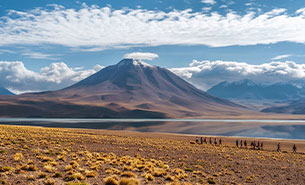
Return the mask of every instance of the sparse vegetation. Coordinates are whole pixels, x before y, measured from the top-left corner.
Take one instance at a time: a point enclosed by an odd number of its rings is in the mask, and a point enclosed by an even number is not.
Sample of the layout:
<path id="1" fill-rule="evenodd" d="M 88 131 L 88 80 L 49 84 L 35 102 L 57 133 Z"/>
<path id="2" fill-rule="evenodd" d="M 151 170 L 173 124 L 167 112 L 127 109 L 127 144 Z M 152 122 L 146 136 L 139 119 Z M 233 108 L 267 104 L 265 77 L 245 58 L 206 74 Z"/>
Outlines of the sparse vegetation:
<path id="1" fill-rule="evenodd" d="M 3 172 L 11 171 L 12 169 L 13 168 L 9 166 L 5 166 L 1 168 L 0 171 Z"/>
<path id="2" fill-rule="evenodd" d="M 187 137 L 182 137 L 177 140 L 175 135 L 168 138 L 151 136 L 120 134 L 113 132 L 100 132 L 85 130 L 27 127 L 17 126 L 0 126 L 0 184 L 13 184 L 18 181 L 22 184 L 36 184 L 36 180 L 40 184 L 51 184 L 84 185 L 95 184 L 118 185 L 159 184 L 218 184 L 236 184 L 247 183 L 260 184 L 262 177 L 271 177 L 279 172 L 285 177 L 285 173 L 296 177 L 276 180 L 290 184 L 299 184 L 305 180 L 303 175 L 305 158 L 303 154 L 278 153 L 280 152 L 238 149 L 229 145 L 216 147 L 212 145 L 199 145 L 190 141 Z M 256 168 L 251 168 L 251 164 L 255 164 Z M 273 179 L 269 179 L 271 183 Z"/>

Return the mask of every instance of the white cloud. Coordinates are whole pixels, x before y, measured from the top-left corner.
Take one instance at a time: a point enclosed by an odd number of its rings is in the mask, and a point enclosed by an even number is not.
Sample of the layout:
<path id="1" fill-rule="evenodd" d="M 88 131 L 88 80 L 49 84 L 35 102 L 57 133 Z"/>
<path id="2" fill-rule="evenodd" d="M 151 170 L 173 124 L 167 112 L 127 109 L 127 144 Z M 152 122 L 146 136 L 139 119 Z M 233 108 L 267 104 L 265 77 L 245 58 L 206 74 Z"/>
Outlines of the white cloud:
<path id="1" fill-rule="evenodd" d="M 92 69 L 87 70 L 75 69 L 68 67 L 64 62 L 58 63 L 53 63 L 41 69 L 40 72 L 35 72 L 27 69 L 21 61 L 10 62 L 8 61 L 0 61 L 0 84 L 16 93 L 26 92 L 33 91 L 39 91 L 54 90 L 66 87 L 75 83 L 93 74 L 103 68 L 103 67 L 99 65 L 95 65 Z"/>
<path id="2" fill-rule="evenodd" d="M 272 58 L 271 60 L 279 60 L 293 56 L 289 54 L 284 54 L 286 55 L 280 55 Z"/>
<path id="3" fill-rule="evenodd" d="M 199 12 L 193 12 L 189 9 L 181 11 L 179 10 L 172 10 L 168 12 L 156 10 L 134 9 L 126 9 L 114 10 L 109 7 L 88 6 L 84 6 L 80 9 L 69 9 L 59 6 L 55 6 L 50 10 L 39 8 L 29 11 L 24 12 L 16 11 L 10 11 L 5 17 L 1 17 L 0 22 L 0 45 L 21 44 L 57 44 L 88 51 L 96 51 L 119 47 L 121 48 L 137 46 L 180 45 L 206 45 L 214 47 L 237 45 L 244 45 L 267 44 L 287 41 L 301 43 L 305 43 L 305 18 L 303 9 L 299 9 L 295 14 L 289 15 L 285 9 L 273 9 L 272 11 L 258 14 L 254 12 L 250 12 L 244 15 L 240 15 L 235 12 L 229 12 L 225 15 L 221 15 L 216 12 L 209 13 Z"/>
<path id="4" fill-rule="evenodd" d="M 213 8 L 211 7 L 203 7 L 202 10 L 206 12 L 208 12 Z"/>
<path id="5" fill-rule="evenodd" d="M 93 68 L 93 70 L 97 72 L 98 71 L 99 71 L 105 67 L 98 64 L 96 64 Z"/>
<path id="6" fill-rule="evenodd" d="M 211 87 L 223 81 L 229 81 L 227 82 L 238 81 L 244 79 L 249 79 L 261 83 L 266 83 L 287 82 L 295 80 L 305 80 L 305 64 L 297 64 L 291 61 L 281 62 L 274 62 L 266 63 L 258 65 L 253 65 L 245 63 L 240 62 L 228 61 L 223 61 L 219 60 L 215 61 L 200 61 L 194 60 L 188 67 L 180 68 L 172 68 L 171 71 L 175 73 L 179 76 L 185 79 L 201 89 L 206 90 Z"/>
<path id="7" fill-rule="evenodd" d="M 305 8 L 300 8 L 302 9 L 298 9 L 296 12 L 297 14 L 301 14 L 301 15 L 305 16 Z"/>
<path id="8" fill-rule="evenodd" d="M 138 60 L 152 60 L 159 57 L 157 54 L 153 53 L 136 52 L 135 52 L 131 53 L 129 53 L 124 55 L 124 58 L 128 58 Z"/>
<path id="9" fill-rule="evenodd" d="M 9 53 L 7 54 L 12 54 L 17 53 L 15 51 L 4 49 L 0 49 L 0 54 Z"/>
<path id="10" fill-rule="evenodd" d="M 223 81 L 229 81 L 227 82 L 238 81 L 244 79 L 249 79 L 255 82 L 264 83 L 289 82 L 289 81 L 300 80 L 305 81 L 305 64 L 298 64 L 292 61 L 280 62 L 275 62 L 275 61 L 258 65 L 253 65 L 241 62 L 229 61 L 223 61 L 219 60 L 215 61 L 201 61 L 193 60 L 189 66 L 180 68 L 172 68 L 171 71 L 195 85 L 195 86 L 205 90 Z M 19 93 L 33 91 L 39 91 L 54 90 L 66 87 L 75 83 L 89 76 L 102 69 L 104 67 L 97 64 L 91 69 L 86 70 L 80 67 L 72 68 L 63 63 L 53 63 L 48 66 L 44 67 L 38 72 L 31 71 L 24 66 L 23 62 L 17 61 L 16 62 L 0 61 L 0 84 L 16 93 Z"/>
<path id="11" fill-rule="evenodd" d="M 28 51 L 28 52 L 21 53 L 23 54 L 21 55 L 28 57 L 28 58 L 37 59 L 44 59 L 55 60 L 59 60 L 57 59 L 59 58 L 55 57 L 55 55 L 51 54 L 49 54 L 37 52 Z M 59 55 L 56 55 L 56 57 L 57 56 Z"/>
<path id="12" fill-rule="evenodd" d="M 214 0 L 203 0 L 200 2 L 207 4 L 216 4 L 216 1 Z"/>

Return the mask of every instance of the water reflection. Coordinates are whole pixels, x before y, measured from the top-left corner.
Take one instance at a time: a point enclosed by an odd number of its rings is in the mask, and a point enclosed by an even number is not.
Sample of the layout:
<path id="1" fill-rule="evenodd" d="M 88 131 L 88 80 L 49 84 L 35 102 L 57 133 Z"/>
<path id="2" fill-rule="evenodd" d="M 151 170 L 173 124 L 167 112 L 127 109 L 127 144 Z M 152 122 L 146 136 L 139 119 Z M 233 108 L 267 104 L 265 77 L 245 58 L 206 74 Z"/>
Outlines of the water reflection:
<path id="1" fill-rule="evenodd" d="M 280 138 L 291 139 L 305 139 L 305 121 L 285 121 L 269 120 L 265 122 L 261 120 L 222 120 L 181 120 L 176 121 L 172 120 L 122 120 L 82 119 L 0 119 L 0 124 L 21 125 L 28 125 L 48 127 L 73 128 L 100 129 L 121 130 L 125 130 L 147 132 L 162 132 L 171 133 L 205 135 L 239 136 L 252 137 Z"/>

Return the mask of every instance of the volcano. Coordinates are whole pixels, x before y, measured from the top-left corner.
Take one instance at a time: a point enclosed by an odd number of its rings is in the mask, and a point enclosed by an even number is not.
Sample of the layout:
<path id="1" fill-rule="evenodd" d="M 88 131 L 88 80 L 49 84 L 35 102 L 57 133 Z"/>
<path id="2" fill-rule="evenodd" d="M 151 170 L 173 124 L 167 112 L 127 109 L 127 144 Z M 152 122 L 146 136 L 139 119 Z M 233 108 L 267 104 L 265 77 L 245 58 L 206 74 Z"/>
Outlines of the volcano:
<path id="1" fill-rule="evenodd" d="M 115 65 L 109 66 L 81 81 L 69 87 L 57 91 L 53 91 L 37 93 L 32 93 L 0 99 L 0 116 L 9 117 L 13 116 L 18 117 L 73 117 L 77 118 L 82 117 L 111 118 L 177 118 L 200 117 L 208 117 L 220 115 L 241 115 L 245 108 L 230 101 L 212 96 L 203 91 L 196 88 L 167 69 L 151 65 L 139 60 L 128 59 L 124 59 Z"/>

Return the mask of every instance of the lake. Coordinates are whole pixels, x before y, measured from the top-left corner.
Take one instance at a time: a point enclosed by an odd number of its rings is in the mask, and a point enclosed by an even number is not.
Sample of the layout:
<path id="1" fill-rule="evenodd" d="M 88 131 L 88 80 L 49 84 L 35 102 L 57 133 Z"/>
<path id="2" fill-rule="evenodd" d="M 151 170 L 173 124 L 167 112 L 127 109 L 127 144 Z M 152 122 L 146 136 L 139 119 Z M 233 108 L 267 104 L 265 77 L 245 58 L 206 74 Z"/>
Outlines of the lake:
<path id="1" fill-rule="evenodd" d="M 73 128 L 98 129 L 121 130 L 147 132 L 158 132 L 182 134 L 203 135 L 232 136 L 255 137 L 273 138 L 294 139 L 298 139 L 305 140 L 305 120 L 244 120 L 210 119 L 57 119 L 11 118 L 0 118 L 0 124 L 13 125 L 26 125 L 48 127 Z"/>

